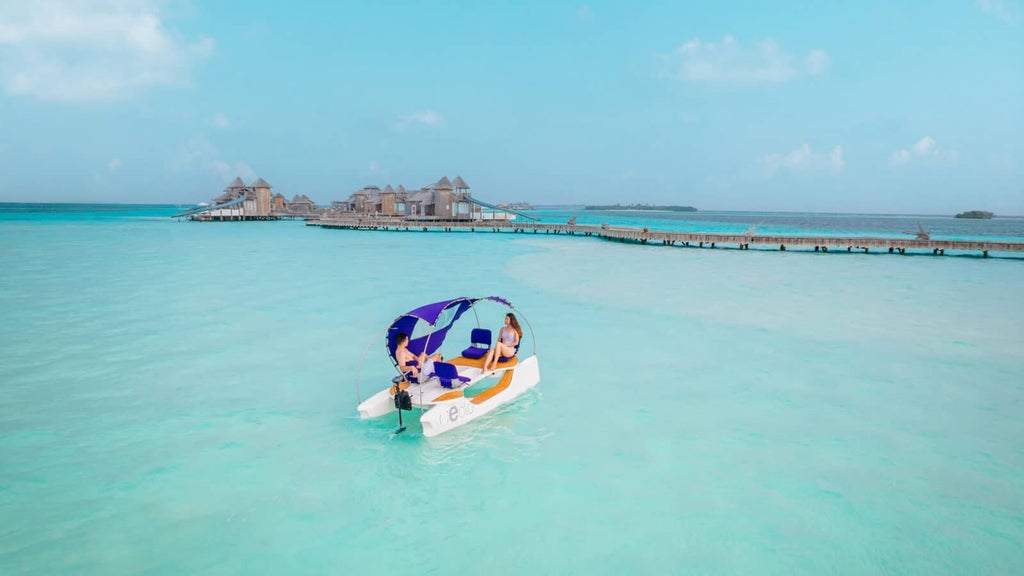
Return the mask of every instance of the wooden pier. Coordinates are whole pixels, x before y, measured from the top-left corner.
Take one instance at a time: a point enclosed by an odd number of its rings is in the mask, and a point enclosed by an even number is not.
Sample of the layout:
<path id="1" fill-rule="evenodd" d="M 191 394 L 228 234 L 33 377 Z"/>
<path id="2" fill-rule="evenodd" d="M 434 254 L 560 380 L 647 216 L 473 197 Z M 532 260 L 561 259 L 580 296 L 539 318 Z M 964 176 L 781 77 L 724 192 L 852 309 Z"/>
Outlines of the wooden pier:
<path id="1" fill-rule="evenodd" d="M 783 251 L 793 247 L 818 252 L 838 251 L 867 253 L 871 251 L 904 254 L 908 251 L 944 255 L 946 250 L 977 253 L 988 258 L 989 252 L 1008 253 L 1024 253 L 1024 242 L 928 239 L 910 238 L 815 236 L 792 236 L 749 234 L 724 234 L 677 232 L 625 227 L 493 221 L 464 222 L 428 220 L 416 221 L 393 218 L 368 218 L 308 219 L 306 225 L 350 230 L 474 232 L 499 232 L 593 236 L 611 241 L 705 248 L 729 248 L 745 250 L 752 246 Z"/>

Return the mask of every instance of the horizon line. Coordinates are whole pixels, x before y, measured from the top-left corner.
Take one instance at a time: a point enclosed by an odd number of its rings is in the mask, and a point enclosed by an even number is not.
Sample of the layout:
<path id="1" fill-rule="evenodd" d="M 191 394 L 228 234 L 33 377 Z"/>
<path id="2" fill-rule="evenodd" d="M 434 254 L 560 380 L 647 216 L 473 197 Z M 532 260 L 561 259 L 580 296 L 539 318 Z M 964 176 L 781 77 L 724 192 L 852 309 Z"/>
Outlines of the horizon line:
<path id="1" fill-rule="evenodd" d="M 896 216 L 911 216 L 955 218 L 955 214 L 941 213 L 894 213 L 854 211 L 850 212 L 803 210 L 766 210 L 744 209 L 695 209 L 695 212 L 680 212 L 680 214 L 723 213 L 801 214 L 828 215 Z M 194 203 L 149 203 L 103 202 L 99 201 L 83 202 L 53 201 L 49 202 L 0 201 L 0 205 L 8 204 L 23 205 L 86 205 L 129 206 L 169 206 L 176 207 L 197 205 Z M 614 211 L 659 212 L 656 210 L 631 210 L 625 207 L 621 210 L 586 210 L 582 208 L 591 204 L 533 204 L 533 210 L 544 209 L 571 209 L 575 208 L 594 213 Z M 995 214 L 992 219 L 1017 219 L 1024 218 L 1024 214 L 1018 215 L 1001 215 Z M 640 206 L 644 204 L 633 204 Z"/>

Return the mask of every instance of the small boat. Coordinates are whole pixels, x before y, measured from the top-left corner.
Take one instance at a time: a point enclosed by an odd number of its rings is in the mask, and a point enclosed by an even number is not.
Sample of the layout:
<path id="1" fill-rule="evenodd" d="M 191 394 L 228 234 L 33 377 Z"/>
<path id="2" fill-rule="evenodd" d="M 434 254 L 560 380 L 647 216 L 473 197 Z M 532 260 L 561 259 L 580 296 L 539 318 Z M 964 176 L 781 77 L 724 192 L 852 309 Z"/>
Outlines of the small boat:
<path id="1" fill-rule="evenodd" d="M 496 296 L 478 298 L 461 297 L 425 305 L 397 317 L 388 328 L 385 341 L 388 356 L 398 375 L 392 379 L 391 385 L 358 404 L 361 419 L 376 418 L 398 411 L 399 432 L 403 431 L 402 412 L 418 408 L 424 437 L 432 437 L 470 422 L 513 400 L 537 384 L 540 377 L 532 328 L 527 320 L 509 301 Z M 483 364 L 492 343 L 490 330 L 480 327 L 477 308 L 481 305 L 488 306 L 498 305 L 516 313 L 529 329 L 531 355 L 519 354 L 526 335 L 521 336 L 514 355 L 508 358 L 500 357 L 495 370 L 483 373 Z M 444 361 L 426 362 L 417 378 L 399 364 L 396 355 L 399 334 L 408 336 L 408 350 L 417 356 L 425 352 L 428 356 L 438 353 L 452 332 L 453 326 L 471 310 L 477 326 L 471 330 L 468 346 L 454 357 L 446 356 Z M 465 319 L 459 326 L 463 331 L 467 328 Z"/>

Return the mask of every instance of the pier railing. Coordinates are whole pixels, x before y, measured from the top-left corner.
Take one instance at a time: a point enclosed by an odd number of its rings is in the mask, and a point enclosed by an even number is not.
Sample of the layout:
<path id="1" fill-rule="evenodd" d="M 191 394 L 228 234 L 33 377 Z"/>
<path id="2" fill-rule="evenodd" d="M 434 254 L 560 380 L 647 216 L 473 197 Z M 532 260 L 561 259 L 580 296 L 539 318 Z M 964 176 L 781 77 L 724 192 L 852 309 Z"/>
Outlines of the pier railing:
<path id="1" fill-rule="evenodd" d="M 668 231 L 626 227 L 505 221 L 472 221 L 408 220 L 374 217 L 346 217 L 315 220 L 307 220 L 306 225 L 355 230 L 473 232 L 488 232 L 537 233 L 594 236 L 608 240 L 646 244 L 678 245 L 704 248 L 729 247 L 748 250 L 751 245 L 784 251 L 791 247 L 812 248 L 816 251 L 840 250 L 869 252 L 873 249 L 904 254 L 909 250 L 930 251 L 934 254 L 944 254 L 946 250 L 972 252 L 979 252 L 985 257 L 990 252 L 1024 253 L 1024 242 L 853 236 L 823 236 L 701 233 Z"/>

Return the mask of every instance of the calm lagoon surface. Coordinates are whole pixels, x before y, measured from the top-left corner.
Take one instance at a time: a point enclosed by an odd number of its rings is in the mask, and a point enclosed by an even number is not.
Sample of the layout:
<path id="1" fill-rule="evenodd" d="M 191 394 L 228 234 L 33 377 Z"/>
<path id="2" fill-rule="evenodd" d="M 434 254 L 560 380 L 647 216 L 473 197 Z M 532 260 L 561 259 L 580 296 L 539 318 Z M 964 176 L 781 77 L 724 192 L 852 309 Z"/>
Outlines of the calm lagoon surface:
<path id="1" fill-rule="evenodd" d="M 576 236 L 322 230 L 298 222 L 204 223 L 174 221 L 171 206 L 0 205 L 0 574 L 452 574 L 1015 574 L 1024 565 L 1024 259 L 726 250 L 620 244 Z M 413 411 L 408 432 L 395 436 L 396 419 L 358 420 L 356 381 L 363 397 L 387 385 L 391 375 L 382 333 L 398 314 L 449 297 L 493 295 L 508 298 L 532 323 L 542 383 L 514 403 L 451 433 L 425 440 Z M 951 218 L 817 215 L 581 213 L 579 222 L 703 230 L 893 235 L 923 227 L 942 237 L 1024 239 L 1024 220 L 958 221 Z M 565 221 L 570 211 L 539 211 L 547 221 Z M 484 324 L 497 329 L 503 311 L 495 308 Z M 449 357 L 469 342 L 446 343 Z"/>

